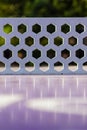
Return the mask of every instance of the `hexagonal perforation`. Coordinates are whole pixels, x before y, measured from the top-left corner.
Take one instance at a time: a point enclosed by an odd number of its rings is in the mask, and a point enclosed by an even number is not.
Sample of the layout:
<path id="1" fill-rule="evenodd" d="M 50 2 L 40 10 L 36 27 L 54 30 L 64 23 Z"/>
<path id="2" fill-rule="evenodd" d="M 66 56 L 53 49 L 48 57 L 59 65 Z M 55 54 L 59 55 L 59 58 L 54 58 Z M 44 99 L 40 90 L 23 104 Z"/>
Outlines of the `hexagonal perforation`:
<path id="1" fill-rule="evenodd" d="M 12 37 L 10 41 L 11 45 L 15 46 L 19 45 L 19 38 L 15 36 L 13 37 Z"/>
<path id="2" fill-rule="evenodd" d="M 29 71 L 30 72 L 34 70 L 35 68 L 35 66 L 33 62 L 30 61 L 26 63 L 25 66 L 25 70 Z"/>
<path id="3" fill-rule="evenodd" d="M 70 37 L 68 41 L 69 45 L 73 46 L 77 44 L 77 37 L 76 39 L 73 35 L 72 37 Z"/>
<path id="4" fill-rule="evenodd" d="M 37 34 L 40 32 L 41 32 L 41 26 L 38 24 L 36 24 L 32 26 L 32 31 Z"/>
<path id="5" fill-rule="evenodd" d="M 1 60 L 0 62 L 0 72 L 2 72 L 6 69 L 5 66 L 5 62 L 4 64 Z"/>
<path id="6" fill-rule="evenodd" d="M 27 55 L 26 51 L 23 49 L 22 49 L 18 51 L 18 57 L 22 59 L 24 59 Z"/>
<path id="7" fill-rule="evenodd" d="M 12 63 L 11 64 L 11 70 L 15 72 L 17 72 L 20 68 L 20 67 L 19 63 L 15 62 L 14 62 Z"/>
<path id="8" fill-rule="evenodd" d="M 49 70 L 49 66 L 47 62 L 44 61 L 40 63 L 40 70 L 44 72 L 47 72 L 45 71 Z"/>
<path id="9" fill-rule="evenodd" d="M 44 36 L 40 38 L 40 43 L 42 46 L 46 46 L 48 43 L 48 38 Z"/>
<path id="10" fill-rule="evenodd" d="M 4 49 L 3 56 L 7 59 L 8 59 L 12 57 L 12 51 L 8 49 L 6 49 L 5 51 Z"/>
<path id="11" fill-rule="evenodd" d="M 83 43 L 86 47 L 87 45 L 87 37 L 84 37 L 83 39 Z"/>
<path id="12" fill-rule="evenodd" d="M 47 52 L 47 57 L 51 59 L 55 57 L 55 51 L 53 49 L 49 49 Z"/>
<path id="13" fill-rule="evenodd" d="M 20 24 L 18 27 L 18 32 L 22 34 L 26 32 L 27 30 L 27 28 L 25 24 Z"/>
<path id="14" fill-rule="evenodd" d="M 61 55 L 64 59 L 68 59 L 66 58 L 70 57 L 70 51 L 66 49 L 65 49 L 61 51 Z"/>
<path id="15" fill-rule="evenodd" d="M 76 52 L 76 57 L 80 59 L 84 57 L 84 51 L 82 49 L 78 49 Z"/>
<path id="16" fill-rule="evenodd" d="M 4 45 L 5 43 L 5 38 L 1 36 L 0 37 L 0 47 Z"/>
<path id="17" fill-rule="evenodd" d="M 37 59 L 41 57 L 41 51 L 37 49 L 35 49 L 34 51 L 33 49 L 32 56 Z"/>
<path id="18" fill-rule="evenodd" d="M 85 62 L 84 62 L 82 67 L 83 69 L 83 70 L 87 71 L 87 61 Z"/>
<path id="19" fill-rule="evenodd" d="M 54 44 L 57 46 L 59 46 L 63 44 L 63 40 L 62 37 L 58 37 L 60 36 L 54 38 Z"/>
<path id="20" fill-rule="evenodd" d="M 84 32 L 84 25 L 80 24 L 79 24 L 77 25 L 76 26 L 76 32 L 80 33 L 79 34 L 83 32 Z"/>
<path id="21" fill-rule="evenodd" d="M 78 66 L 76 62 L 73 61 L 69 63 L 68 66 L 69 70 L 74 72 L 74 71 L 78 70 Z"/>
<path id="22" fill-rule="evenodd" d="M 32 46 L 34 43 L 34 39 L 33 38 L 29 36 L 30 37 L 25 38 L 25 44 L 28 46 Z"/>
<path id="23" fill-rule="evenodd" d="M 59 72 L 63 70 L 64 69 L 64 65 L 59 61 L 58 60 L 55 64 L 54 62 L 54 70 L 58 71 Z"/>
<path id="24" fill-rule="evenodd" d="M 7 34 L 8 34 L 12 32 L 12 25 L 8 24 L 7 24 L 3 26 L 3 31 Z"/>
<path id="25" fill-rule="evenodd" d="M 67 24 L 63 24 L 61 27 L 61 32 L 65 33 L 66 35 L 70 30 L 70 26 Z"/>
<path id="26" fill-rule="evenodd" d="M 55 32 L 55 25 L 51 24 L 50 23 L 47 27 L 47 32 L 51 33 L 51 34 Z"/>

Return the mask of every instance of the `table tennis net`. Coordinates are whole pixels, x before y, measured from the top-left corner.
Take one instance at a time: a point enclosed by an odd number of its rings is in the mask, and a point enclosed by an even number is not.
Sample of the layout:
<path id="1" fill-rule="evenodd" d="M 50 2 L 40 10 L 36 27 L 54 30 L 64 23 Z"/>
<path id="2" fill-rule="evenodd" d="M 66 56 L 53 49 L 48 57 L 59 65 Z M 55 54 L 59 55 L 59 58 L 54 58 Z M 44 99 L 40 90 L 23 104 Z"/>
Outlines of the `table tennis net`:
<path id="1" fill-rule="evenodd" d="M 87 74 L 87 18 L 0 18 L 0 74 L 26 74 L 24 75 L 30 74 L 34 75 L 32 74 L 39 75 L 37 74 L 44 75 L 51 75 L 72 74 Z"/>

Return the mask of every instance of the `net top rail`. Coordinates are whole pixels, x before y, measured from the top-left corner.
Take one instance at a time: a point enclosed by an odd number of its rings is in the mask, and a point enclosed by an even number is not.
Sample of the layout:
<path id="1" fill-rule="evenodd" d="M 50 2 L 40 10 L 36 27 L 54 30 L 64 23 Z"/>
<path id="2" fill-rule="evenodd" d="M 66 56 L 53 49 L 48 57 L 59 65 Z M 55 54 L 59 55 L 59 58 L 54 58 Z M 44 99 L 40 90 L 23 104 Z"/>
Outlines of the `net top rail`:
<path id="1" fill-rule="evenodd" d="M 66 75 L 83 74 L 87 74 L 87 18 L 0 18 L 0 75 L 10 75 L 8 74 L 17 75 L 23 75 L 21 74 L 28 75 L 62 75 L 60 74 Z"/>

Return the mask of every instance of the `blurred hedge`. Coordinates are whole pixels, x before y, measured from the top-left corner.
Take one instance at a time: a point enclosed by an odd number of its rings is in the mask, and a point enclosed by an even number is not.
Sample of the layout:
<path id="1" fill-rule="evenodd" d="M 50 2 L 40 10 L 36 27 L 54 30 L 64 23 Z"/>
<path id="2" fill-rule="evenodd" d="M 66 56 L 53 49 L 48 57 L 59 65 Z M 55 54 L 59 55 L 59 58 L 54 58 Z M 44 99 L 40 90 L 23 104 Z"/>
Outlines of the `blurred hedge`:
<path id="1" fill-rule="evenodd" d="M 87 0 L 0 0 L 0 17 L 79 17 L 83 16 L 81 17 L 87 16 Z"/>

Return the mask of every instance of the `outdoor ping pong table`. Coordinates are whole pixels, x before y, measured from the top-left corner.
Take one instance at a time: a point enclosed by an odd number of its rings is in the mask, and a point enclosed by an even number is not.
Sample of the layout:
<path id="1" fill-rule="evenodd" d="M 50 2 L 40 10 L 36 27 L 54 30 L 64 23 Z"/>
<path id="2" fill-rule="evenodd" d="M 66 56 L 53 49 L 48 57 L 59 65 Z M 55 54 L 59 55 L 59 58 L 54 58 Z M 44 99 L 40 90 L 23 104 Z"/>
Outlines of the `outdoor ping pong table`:
<path id="1" fill-rule="evenodd" d="M 0 130 L 87 130 L 87 18 L 0 18 Z"/>

